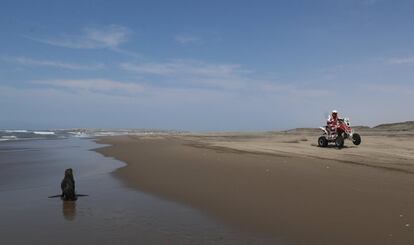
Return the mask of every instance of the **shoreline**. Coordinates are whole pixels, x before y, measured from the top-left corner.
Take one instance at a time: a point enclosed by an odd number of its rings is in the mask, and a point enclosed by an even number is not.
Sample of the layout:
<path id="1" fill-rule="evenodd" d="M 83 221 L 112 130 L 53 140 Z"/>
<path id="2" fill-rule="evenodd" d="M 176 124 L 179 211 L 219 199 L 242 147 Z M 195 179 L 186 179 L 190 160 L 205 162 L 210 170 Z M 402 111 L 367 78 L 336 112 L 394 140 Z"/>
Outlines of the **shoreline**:
<path id="1" fill-rule="evenodd" d="M 295 244 L 363 244 L 388 243 L 409 244 L 414 242 L 414 234 L 411 226 L 414 225 L 414 197 L 412 190 L 414 180 L 410 174 L 344 163 L 329 159 L 319 159 L 287 153 L 275 155 L 258 152 L 241 151 L 237 148 L 210 148 L 205 146 L 206 142 L 189 136 L 158 136 L 148 137 L 128 136 L 100 137 L 97 142 L 111 145 L 94 150 L 104 155 L 125 162 L 126 166 L 115 171 L 114 175 L 129 187 L 190 206 L 214 218 L 243 230 L 261 233 L 290 241 Z M 226 144 L 232 143 L 232 139 L 227 139 Z M 311 144 L 305 140 L 303 144 Z"/>
<path id="2" fill-rule="evenodd" d="M 34 242 L 38 244 L 112 244 L 212 244 L 216 243 L 232 245 L 237 244 L 286 244 L 274 239 L 244 233 L 207 217 L 198 211 L 187 206 L 128 188 L 112 172 L 126 164 L 104 156 L 92 150 L 102 146 L 90 139 L 69 138 L 71 139 L 22 141 L 1 144 L 0 165 L 0 191 L 4 198 L 0 199 L 0 215 L 3 219 L 0 223 L 0 233 L 4 244 L 29 244 Z M 75 202 L 66 202 L 58 198 L 48 198 L 48 196 L 60 193 L 60 184 L 64 170 L 70 167 L 74 170 L 77 192 L 90 195 L 80 198 Z"/>

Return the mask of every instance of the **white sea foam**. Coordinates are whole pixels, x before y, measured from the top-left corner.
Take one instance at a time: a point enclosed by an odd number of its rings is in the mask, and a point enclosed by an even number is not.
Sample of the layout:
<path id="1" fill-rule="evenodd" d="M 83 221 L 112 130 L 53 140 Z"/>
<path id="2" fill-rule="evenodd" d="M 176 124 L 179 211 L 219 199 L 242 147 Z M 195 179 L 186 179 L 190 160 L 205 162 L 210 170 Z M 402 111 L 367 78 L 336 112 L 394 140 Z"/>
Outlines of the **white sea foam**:
<path id="1" fill-rule="evenodd" d="M 55 135 L 55 132 L 47 131 L 35 131 L 32 133 L 39 135 Z"/>
<path id="2" fill-rule="evenodd" d="M 17 139 L 17 137 L 13 135 L 9 136 L 3 136 L 0 138 L 10 140 Z"/>
<path id="3" fill-rule="evenodd" d="M 0 141 L 4 141 L 15 140 L 19 139 L 15 136 L 13 135 L 9 136 L 2 136 L 0 139 Z"/>
<path id="4" fill-rule="evenodd" d="M 4 132 L 9 133 L 28 133 L 28 131 L 26 130 L 4 130 Z"/>
<path id="5" fill-rule="evenodd" d="M 84 138 L 90 137 L 90 135 L 84 132 L 70 132 L 68 133 L 73 135 L 73 137 Z"/>

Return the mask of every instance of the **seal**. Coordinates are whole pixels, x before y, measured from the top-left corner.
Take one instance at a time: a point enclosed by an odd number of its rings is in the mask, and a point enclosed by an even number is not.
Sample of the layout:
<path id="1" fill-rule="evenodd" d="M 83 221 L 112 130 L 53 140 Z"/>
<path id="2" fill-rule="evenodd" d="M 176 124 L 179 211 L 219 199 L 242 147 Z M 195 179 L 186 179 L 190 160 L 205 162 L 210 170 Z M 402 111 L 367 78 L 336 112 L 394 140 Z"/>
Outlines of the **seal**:
<path id="1" fill-rule="evenodd" d="M 77 200 L 77 196 L 75 190 L 75 182 L 73 174 L 73 170 L 70 168 L 68 169 L 66 169 L 65 172 L 64 177 L 61 183 L 61 188 L 62 192 L 61 196 L 62 200 L 69 201 L 73 201 Z"/>

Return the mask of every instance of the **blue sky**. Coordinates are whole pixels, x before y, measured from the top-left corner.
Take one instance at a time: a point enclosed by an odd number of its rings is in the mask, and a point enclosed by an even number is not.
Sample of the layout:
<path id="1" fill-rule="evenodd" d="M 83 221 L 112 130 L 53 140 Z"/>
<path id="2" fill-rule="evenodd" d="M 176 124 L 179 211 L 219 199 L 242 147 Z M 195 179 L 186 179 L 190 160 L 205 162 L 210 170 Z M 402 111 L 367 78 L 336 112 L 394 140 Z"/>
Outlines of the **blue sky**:
<path id="1" fill-rule="evenodd" d="M 223 1 L 3 1 L 0 10 L 0 128 L 55 128 L 78 127 L 183 129 L 188 130 L 267 130 L 300 127 L 314 127 L 323 124 L 329 111 L 336 108 L 344 116 L 349 116 L 354 124 L 375 125 L 379 123 L 414 120 L 414 111 L 411 107 L 414 96 L 414 1 L 369 0 L 283 1 Z"/>

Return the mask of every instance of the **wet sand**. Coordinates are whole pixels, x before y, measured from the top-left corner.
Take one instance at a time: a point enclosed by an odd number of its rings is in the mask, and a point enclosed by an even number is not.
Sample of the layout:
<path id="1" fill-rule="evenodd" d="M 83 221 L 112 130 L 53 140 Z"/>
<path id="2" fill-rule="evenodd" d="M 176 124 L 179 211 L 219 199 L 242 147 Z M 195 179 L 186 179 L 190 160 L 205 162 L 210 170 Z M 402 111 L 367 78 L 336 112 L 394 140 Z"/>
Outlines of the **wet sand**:
<path id="1" fill-rule="evenodd" d="M 101 146 L 88 139 L 69 138 L 52 140 L 26 140 L 0 143 L 0 232 L 1 244 L 13 245 L 34 244 L 192 244 L 286 244 L 279 239 L 240 231 L 208 217 L 196 209 L 125 187 L 118 179 L 113 177 L 110 172 L 126 164 L 107 157 L 90 150 Z M 90 195 L 86 197 L 81 197 L 75 202 L 64 202 L 58 198 L 48 198 L 48 196 L 59 194 L 64 170 L 69 167 L 74 169 L 77 193 Z"/>
<path id="2" fill-rule="evenodd" d="M 113 145 L 96 150 L 106 156 L 110 156 L 125 162 L 127 166 L 117 170 L 113 173 L 128 186 L 135 189 L 194 207 L 213 218 L 243 231 L 272 236 L 283 240 L 290 244 L 414 244 L 414 153 L 413 149 L 414 141 L 412 136 L 373 136 L 363 137 L 363 144 L 355 148 L 347 142 L 348 147 L 341 150 L 333 148 L 319 148 L 315 146 L 316 140 L 315 135 L 300 134 L 228 135 L 190 135 L 140 137 L 136 136 L 103 137 L 98 141 Z"/>

